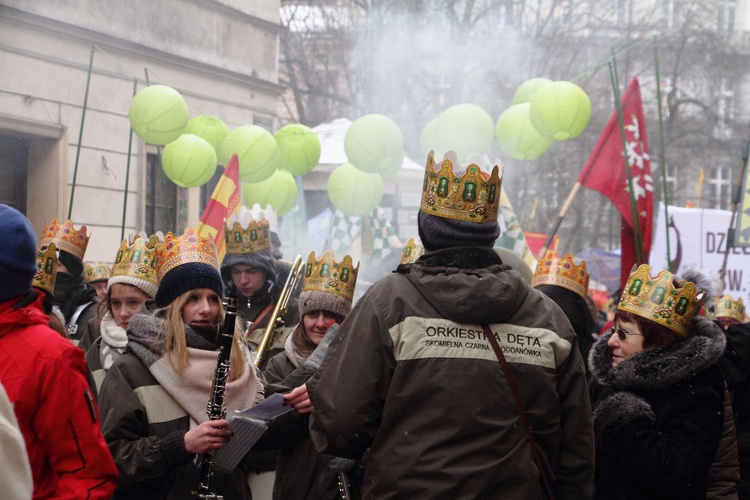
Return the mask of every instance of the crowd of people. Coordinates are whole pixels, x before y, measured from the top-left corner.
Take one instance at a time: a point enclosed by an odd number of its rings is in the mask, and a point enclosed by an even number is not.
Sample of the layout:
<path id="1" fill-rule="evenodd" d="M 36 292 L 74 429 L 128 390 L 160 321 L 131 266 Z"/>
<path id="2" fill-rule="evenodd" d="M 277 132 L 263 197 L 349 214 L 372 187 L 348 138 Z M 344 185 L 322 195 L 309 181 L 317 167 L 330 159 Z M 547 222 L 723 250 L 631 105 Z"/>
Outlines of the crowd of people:
<path id="1" fill-rule="evenodd" d="M 377 281 L 353 304 L 360 265 L 329 250 L 293 264 L 283 259 L 280 240 L 263 215 L 224 222 L 225 254 L 220 259 L 213 241 L 189 227 L 181 234 L 139 236 L 122 241 L 112 263 L 84 263 L 89 235 L 70 220 L 49 222 L 38 240 L 28 220 L 16 209 L 0 204 L 0 433 L 5 474 L 0 475 L 0 491 L 9 498 L 222 499 L 495 498 L 551 499 L 750 498 L 750 329 L 741 299 L 721 294 L 722 284 L 712 272 L 688 265 L 678 275 L 643 264 L 632 271 L 608 324 L 604 327 L 589 298 L 587 264 L 550 250 L 531 271 L 523 261 L 493 247 L 501 232 L 497 221 L 501 184 L 497 166 L 489 174 L 473 163 L 464 169 L 448 156 L 438 163 L 429 155 L 418 218 L 419 243 L 409 240 L 397 267 Z M 267 430 L 242 456 L 236 468 L 223 468 L 215 459 L 234 436 L 231 416 L 279 394 L 292 410 L 267 422 Z"/>

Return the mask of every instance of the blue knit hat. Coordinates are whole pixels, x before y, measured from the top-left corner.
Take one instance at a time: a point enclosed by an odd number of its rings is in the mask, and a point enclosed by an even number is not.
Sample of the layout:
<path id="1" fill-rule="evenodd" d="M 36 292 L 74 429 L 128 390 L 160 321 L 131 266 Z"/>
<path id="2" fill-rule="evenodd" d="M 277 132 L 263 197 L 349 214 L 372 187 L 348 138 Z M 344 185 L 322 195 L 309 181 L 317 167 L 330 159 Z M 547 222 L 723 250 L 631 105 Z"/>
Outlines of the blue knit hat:
<path id="1" fill-rule="evenodd" d="M 17 210 L 9 206 L 0 204 L 0 278 L 0 302 L 4 302 L 13 298 L 23 296 L 31 290 L 32 281 L 37 270 L 37 245 L 35 233 L 28 219 Z"/>

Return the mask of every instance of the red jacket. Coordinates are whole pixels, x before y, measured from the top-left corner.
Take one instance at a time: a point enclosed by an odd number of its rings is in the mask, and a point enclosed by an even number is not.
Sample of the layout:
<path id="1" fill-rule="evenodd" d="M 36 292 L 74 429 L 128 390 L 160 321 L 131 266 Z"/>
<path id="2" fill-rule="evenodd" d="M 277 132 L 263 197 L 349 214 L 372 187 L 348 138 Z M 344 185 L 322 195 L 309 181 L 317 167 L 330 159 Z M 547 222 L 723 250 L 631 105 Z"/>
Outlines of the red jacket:
<path id="1" fill-rule="evenodd" d="M 0 304 L 0 379 L 11 401 L 24 438 L 34 481 L 34 499 L 109 499 L 117 485 L 118 473 L 99 426 L 99 413 L 89 388 L 83 352 L 48 326 L 49 317 L 43 313 L 41 296 L 29 304 L 14 310 L 13 305 L 22 302 L 17 298 Z"/>

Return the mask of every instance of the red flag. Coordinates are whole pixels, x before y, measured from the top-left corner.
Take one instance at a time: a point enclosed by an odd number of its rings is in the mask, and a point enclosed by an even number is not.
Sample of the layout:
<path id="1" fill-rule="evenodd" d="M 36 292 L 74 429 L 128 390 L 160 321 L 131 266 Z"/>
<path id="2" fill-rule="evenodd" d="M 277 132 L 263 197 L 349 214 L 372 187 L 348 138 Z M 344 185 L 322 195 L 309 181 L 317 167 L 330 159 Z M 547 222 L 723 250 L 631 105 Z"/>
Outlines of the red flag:
<path id="1" fill-rule="evenodd" d="M 626 166 L 630 168 L 641 236 L 646 257 L 650 250 L 652 235 L 653 187 L 640 88 L 637 78 L 633 78 L 622 97 L 622 107 L 626 144 L 627 148 L 623 148 L 616 110 L 612 115 L 599 140 L 579 176 L 578 181 L 582 185 L 599 191 L 611 200 L 622 216 L 621 244 L 622 248 L 621 265 L 621 286 L 624 286 L 632 267 L 636 262 L 636 253 L 633 229 L 633 219 Z M 627 159 L 623 157 L 627 149 Z"/>
<path id="2" fill-rule="evenodd" d="M 530 251 L 534 256 L 538 256 L 547 239 L 547 234 L 543 233 L 528 232 L 524 231 L 523 233 Z M 549 249 L 557 251 L 559 242 L 558 236 L 554 235 Z"/>
<path id="3" fill-rule="evenodd" d="M 239 211 L 241 207 L 241 199 L 239 177 L 239 164 L 238 157 L 235 153 L 230 160 L 212 194 L 200 219 L 197 229 L 198 234 L 205 237 L 209 236 L 213 237 L 218 253 L 220 263 L 225 254 L 225 241 L 223 231 L 224 219 L 228 219 L 231 215 Z"/>

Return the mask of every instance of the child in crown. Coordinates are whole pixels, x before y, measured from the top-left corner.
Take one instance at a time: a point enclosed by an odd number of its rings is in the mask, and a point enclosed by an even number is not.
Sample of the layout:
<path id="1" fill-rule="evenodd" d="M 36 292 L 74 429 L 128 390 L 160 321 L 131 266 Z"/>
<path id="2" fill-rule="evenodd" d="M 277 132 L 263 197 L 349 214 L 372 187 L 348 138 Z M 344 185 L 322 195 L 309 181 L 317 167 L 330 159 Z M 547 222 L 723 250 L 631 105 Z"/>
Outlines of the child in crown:
<path id="1" fill-rule="evenodd" d="M 217 450 L 227 443 L 232 434 L 225 419 L 208 420 L 206 408 L 211 396 L 218 355 L 218 339 L 224 314 L 221 298 L 223 285 L 218 266 L 218 257 L 212 240 L 199 236 L 191 227 L 179 238 L 167 233 L 163 246 L 157 246 L 157 275 L 159 286 L 155 296 L 155 315 L 138 314 L 128 319 L 127 348 L 112 364 L 101 386 L 102 430 L 120 473 L 120 482 L 112 499 L 191 498 L 199 486 L 201 471 L 195 457 Z M 227 413 L 249 407 L 263 399 L 263 386 L 257 377 L 247 348 L 234 336 L 225 396 Z M 214 471 L 213 491 L 227 499 L 251 499 L 245 470 L 240 467 L 231 472 Z"/>
<path id="2" fill-rule="evenodd" d="M 714 281 L 710 275 L 695 268 L 686 269 L 681 280 L 664 271 L 654 278 L 648 276 L 649 267 L 645 264 L 631 274 L 614 318 L 614 326 L 597 341 L 590 351 L 589 364 L 592 376 L 592 396 L 596 449 L 595 498 L 706 498 L 718 492 L 736 492 L 738 473 L 736 440 L 731 413 L 725 413 L 725 383 L 717 363 L 724 352 L 725 337 L 718 325 L 698 313 L 702 304 L 713 295 Z"/>

